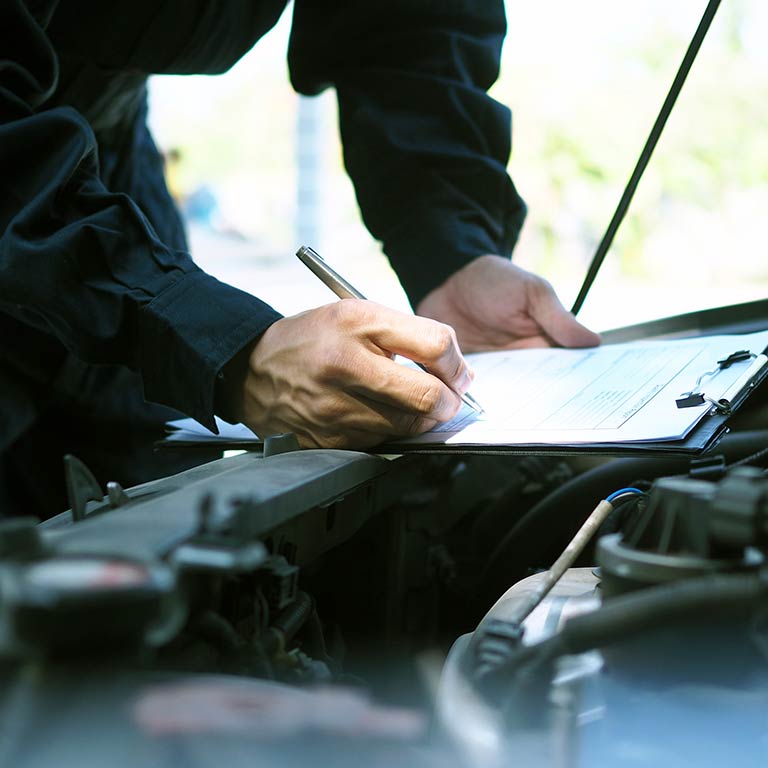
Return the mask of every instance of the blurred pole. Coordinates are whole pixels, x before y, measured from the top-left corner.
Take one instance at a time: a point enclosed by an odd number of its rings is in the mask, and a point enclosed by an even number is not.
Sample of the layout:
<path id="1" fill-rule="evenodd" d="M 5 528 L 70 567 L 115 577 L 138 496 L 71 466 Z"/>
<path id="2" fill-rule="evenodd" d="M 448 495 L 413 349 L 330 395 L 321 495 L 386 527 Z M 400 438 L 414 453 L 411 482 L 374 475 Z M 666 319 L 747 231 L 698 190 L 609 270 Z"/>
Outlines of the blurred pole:
<path id="1" fill-rule="evenodd" d="M 297 113 L 296 137 L 297 183 L 296 215 L 294 228 L 297 245 L 308 245 L 322 250 L 321 233 L 323 126 L 323 104 L 320 98 L 300 96 Z"/>

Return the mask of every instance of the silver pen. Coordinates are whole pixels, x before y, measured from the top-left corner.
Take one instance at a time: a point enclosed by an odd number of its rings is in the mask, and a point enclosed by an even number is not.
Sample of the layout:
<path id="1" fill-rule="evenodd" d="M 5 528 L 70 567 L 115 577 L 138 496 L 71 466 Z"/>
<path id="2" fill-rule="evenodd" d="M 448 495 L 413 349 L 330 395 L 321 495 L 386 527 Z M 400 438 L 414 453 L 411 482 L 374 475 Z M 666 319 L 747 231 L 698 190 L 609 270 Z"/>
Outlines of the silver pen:
<path id="1" fill-rule="evenodd" d="M 295 255 L 329 288 L 341 299 L 352 298 L 366 300 L 365 296 L 328 265 L 318 253 L 308 246 L 301 246 Z M 480 405 L 467 391 L 459 396 L 463 402 L 479 414 L 485 414 L 484 410 Z M 420 363 L 416 362 L 417 366 L 426 372 L 430 372 L 427 367 Z"/>

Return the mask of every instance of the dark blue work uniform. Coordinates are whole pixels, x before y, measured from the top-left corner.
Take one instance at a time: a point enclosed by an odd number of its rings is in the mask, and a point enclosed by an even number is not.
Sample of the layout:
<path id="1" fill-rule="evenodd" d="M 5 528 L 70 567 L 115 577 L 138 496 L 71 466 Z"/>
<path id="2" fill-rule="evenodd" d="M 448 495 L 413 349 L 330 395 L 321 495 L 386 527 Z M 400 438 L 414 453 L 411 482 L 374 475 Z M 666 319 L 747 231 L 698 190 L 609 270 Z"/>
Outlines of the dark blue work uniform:
<path id="1" fill-rule="evenodd" d="M 287 3 L 283 0 L 0 0 L 0 511 L 50 514 L 62 508 L 61 455 L 69 450 L 84 459 L 102 480 L 115 479 L 127 486 L 178 469 L 182 464 L 153 454 L 151 447 L 165 419 L 179 410 L 210 426 L 215 410 L 215 382 L 224 364 L 280 316 L 265 303 L 202 272 L 188 254 L 182 225 L 164 184 L 162 162 L 146 126 L 146 77 L 153 73 L 218 73 L 227 70 L 274 25 Z M 383 246 L 413 304 L 467 262 L 484 253 L 510 254 L 524 217 L 524 206 L 505 171 L 510 147 L 509 112 L 485 94 L 496 77 L 506 24 L 502 0 L 296 0 L 289 52 L 291 79 L 298 92 L 314 95 L 330 85 L 337 90 L 344 154 L 366 225 Z"/>

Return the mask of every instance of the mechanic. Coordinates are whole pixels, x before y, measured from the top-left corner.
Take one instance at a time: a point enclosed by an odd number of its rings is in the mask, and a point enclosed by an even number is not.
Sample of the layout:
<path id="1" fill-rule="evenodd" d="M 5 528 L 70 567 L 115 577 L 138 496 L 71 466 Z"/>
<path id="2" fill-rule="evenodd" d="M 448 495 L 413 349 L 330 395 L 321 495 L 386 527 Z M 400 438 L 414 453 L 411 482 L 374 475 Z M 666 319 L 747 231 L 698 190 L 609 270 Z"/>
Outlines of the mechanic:
<path id="1" fill-rule="evenodd" d="M 510 147 L 510 113 L 485 93 L 497 76 L 506 23 L 502 0 L 319 2 L 295 0 L 288 58 L 293 87 L 310 96 L 332 85 L 337 90 L 344 155 L 366 226 L 383 246 L 418 315 L 411 316 L 368 302 L 346 300 L 286 318 L 255 297 L 218 281 L 197 268 L 189 255 L 181 221 L 165 186 L 162 161 L 146 126 L 146 80 L 149 74 L 214 74 L 226 71 L 276 23 L 287 0 L 112 0 L 0 0 L 0 352 L 2 491 L 0 509 L 55 512 L 63 509 L 61 455 L 71 451 L 87 462 L 101 481 L 116 479 L 129 486 L 194 463 L 152 453 L 165 421 L 181 412 L 214 429 L 213 413 L 245 423 L 261 435 L 293 430 L 305 446 L 369 448 L 387 437 L 421 432 L 453 416 L 472 377 L 461 352 L 543 344 L 589 346 L 600 340 L 565 311 L 547 282 L 509 262 L 526 210 L 505 170 Z M 395 364 L 393 352 L 424 363 L 434 375 Z"/>

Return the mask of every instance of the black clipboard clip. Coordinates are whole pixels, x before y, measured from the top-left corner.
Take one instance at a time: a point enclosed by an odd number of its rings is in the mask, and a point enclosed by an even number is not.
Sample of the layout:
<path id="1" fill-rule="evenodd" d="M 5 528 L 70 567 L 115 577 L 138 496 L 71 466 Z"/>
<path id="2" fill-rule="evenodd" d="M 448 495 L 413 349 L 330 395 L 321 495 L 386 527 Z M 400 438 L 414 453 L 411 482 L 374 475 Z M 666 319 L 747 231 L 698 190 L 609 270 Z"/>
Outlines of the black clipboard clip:
<path id="1" fill-rule="evenodd" d="M 680 398 L 675 401 L 678 408 L 685 408 L 698 406 L 706 403 L 710 403 L 718 414 L 723 415 L 730 415 L 732 412 L 731 402 L 724 398 L 716 401 L 702 393 L 692 393 Z"/>
<path id="2" fill-rule="evenodd" d="M 733 364 L 753 359 L 758 355 L 747 350 L 739 350 L 718 361 L 715 368 L 700 375 L 696 381 L 692 390 L 684 393 L 676 400 L 676 407 L 685 408 L 699 406 L 709 402 L 719 415 L 730 415 L 732 411 L 731 403 L 725 397 L 716 401 L 701 391 L 701 385 L 703 381 L 716 375 L 721 371 L 730 368 Z"/>

